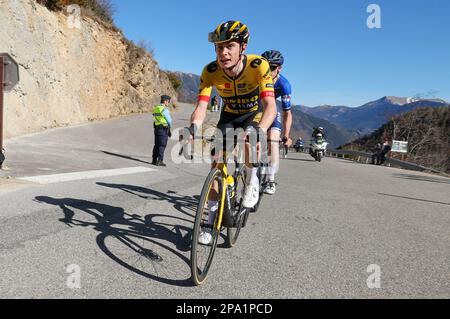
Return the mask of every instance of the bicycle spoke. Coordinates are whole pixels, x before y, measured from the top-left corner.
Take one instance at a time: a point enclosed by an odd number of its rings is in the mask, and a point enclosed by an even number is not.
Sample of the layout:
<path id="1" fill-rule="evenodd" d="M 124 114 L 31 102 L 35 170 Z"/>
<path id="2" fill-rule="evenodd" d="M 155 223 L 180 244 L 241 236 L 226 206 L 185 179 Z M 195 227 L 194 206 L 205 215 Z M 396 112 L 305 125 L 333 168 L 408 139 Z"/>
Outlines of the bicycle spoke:
<path id="1" fill-rule="evenodd" d="M 191 251 L 191 268 L 192 278 L 195 284 L 199 285 L 204 282 L 210 268 L 217 244 L 220 233 L 217 229 L 217 223 L 219 216 L 218 209 L 213 214 L 211 211 L 211 203 L 216 202 L 219 208 L 221 203 L 220 201 L 223 187 L 222 174 L 220 170 L 214 168 L 210 173 L 203 188 L 197 211 L 196 220 L 194 225 L 192 246 Z"/>
<path id="2" fill-rule="evenodd" d="M 235 221 L 235 227 L 229 227 L 227 230 L 227 244 L 229 248 L 233 247 L 236 243 L 241 230 L 241 229 L 247 209 L 243 208 L 242 204 L 245 191 L 245 179 L 243 174 L 239 172 L 235 177 L 235 196 L 233 199 L 234 206 L 232 211 Z"/>

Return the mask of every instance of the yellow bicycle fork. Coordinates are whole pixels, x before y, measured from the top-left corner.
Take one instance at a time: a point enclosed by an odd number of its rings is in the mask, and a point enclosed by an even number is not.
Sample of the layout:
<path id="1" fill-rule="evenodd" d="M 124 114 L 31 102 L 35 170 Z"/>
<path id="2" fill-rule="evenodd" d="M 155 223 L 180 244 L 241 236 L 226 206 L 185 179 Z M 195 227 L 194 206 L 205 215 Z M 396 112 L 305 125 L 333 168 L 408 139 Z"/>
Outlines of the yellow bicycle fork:
<path id="1" fill-rule="evenodd" d="M 227 189 L 228 185 L 233 185 L 235 181 L 234 182 L 234 177 L 230 175 L 228 175 L 228 169 L 226 163 L 221 163 L 217 165 L 217 167 L 220 171 L 222 175 L 223 183 L 222 188 L 221 203 L 220 205 L 218 218 L 215 227 L 218 232 L 222 231 L 221 230 L 223 220 L 223 216 L 225 207 L 225 203 L 227 194 Z"/>

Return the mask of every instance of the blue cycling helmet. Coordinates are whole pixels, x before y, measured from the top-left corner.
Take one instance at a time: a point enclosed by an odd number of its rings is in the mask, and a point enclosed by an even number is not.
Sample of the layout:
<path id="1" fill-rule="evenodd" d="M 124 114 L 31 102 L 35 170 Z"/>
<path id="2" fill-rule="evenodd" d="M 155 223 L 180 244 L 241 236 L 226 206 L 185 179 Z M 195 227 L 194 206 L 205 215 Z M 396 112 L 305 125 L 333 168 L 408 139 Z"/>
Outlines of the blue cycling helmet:
<path id="1" fill-rule="evenodd" d="M 262 56 L 263 57 L 267 60 L 268 60 L 270 65 L 273 65 L 282 66 L 284 62 L 284 58 L 282 54 L 278 51 L 274 50 L 270 50 L 263 53 Z"/>

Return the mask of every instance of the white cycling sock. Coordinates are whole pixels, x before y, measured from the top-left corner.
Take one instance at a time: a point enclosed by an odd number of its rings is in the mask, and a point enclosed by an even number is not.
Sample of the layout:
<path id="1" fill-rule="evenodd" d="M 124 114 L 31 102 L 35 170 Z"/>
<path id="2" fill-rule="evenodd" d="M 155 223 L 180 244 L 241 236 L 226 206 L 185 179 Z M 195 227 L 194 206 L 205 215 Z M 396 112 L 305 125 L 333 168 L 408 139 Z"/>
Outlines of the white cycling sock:
<path id="1" fill-rule="evenodd" d="M 275 164 L 271 164 L 270 166 L 269 173 L 269 180 L 270 182 L 274 182 L 275 181 L 275 177 L 279 170 L 279 163 Z"/>
<path id="2" fill-rule="evenodd" d="M 276 174 L 272 173 L 270 174 L 269 175 L 269 182 L 274 182 L 275 180 L 275 175 Z"/>
<path id="3" fill-rule="evenodd" d="M 259 178 L 258 180 L 257 174 L 258 168 L 250 168 L 246 166 L 245 168 L 246 172 L 246 184 L 255 186 L 259 185 Z"/>

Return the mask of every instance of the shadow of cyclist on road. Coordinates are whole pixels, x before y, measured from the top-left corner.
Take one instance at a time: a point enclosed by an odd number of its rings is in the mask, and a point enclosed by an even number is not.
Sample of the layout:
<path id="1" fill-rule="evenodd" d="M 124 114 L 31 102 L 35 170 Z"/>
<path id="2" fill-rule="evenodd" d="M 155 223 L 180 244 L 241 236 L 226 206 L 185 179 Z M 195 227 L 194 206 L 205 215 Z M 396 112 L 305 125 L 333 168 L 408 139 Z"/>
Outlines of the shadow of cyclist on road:
<path id="1" fill-rule="evenodd" d="M 119 189 L 127 193 L 132 194 L 141 198 L 161 201 L 165 201 L 173 205 L 176 210 L 190 217 L 194 218 L 195 214 L 198 204 L 199 200 L 199 196 L 193 196 L 195 197 L 179 195 L 174 191 L 168 191 L 164 193 L 151 189 L 138 186 L 121 184 L 111 184 L 98 182 L 97 185 L 101 186 L 115 189 Z"/>
<path id="2" fill-rule="evenodd" d="M 99 232 L 96 241 L 100 249 L 108 256 L 122 266 L 149 279 L 167 284 L 179 286 L 192 286 L 190 279 L 174 279 L 189 273 L 190 260 L 179 251 L 185 252 L 190 250 L 191 232 L 191 226 L 182 226 L 181 223 L 190 223 L 191 221 L 178 217 L 159 214 L 148 215 L 144 217 L 134 214 L 129 214 L 122 208 L 79 199 L 67 198 L 55 198 L 44 196 L 39 196 L 34 199 L 41 203 L 57 206 L 62 209 L 64 217 L 59 220 L 70 227 L 91 227 Z M 162 218 L 165 222 L 156 222 L 155 218 Z M 76 217 L 81 212 L 88 215 Z M 174 222 L 167 222 L 168 218 L 173 218 Z M 176 249 L 170 247 L 170 244 L 176 245 Z M 177 267 L 171 266 L 174 260 Z"/>
<path id="3" fill-rule="evenodd" d="M 167 191 L 167 193 L 158 192 L 158 191 L 150 189 L 137 186 L 118 184 L 110 184 L 98 182 L 97 185 L 107 187 L 123 190 L 123 191 L 137 196 L 141 198 L 146 199 L 165 201 L 174 205 L 174 208 L 178 211 L 192 218 L 191 223 L 193 224 L 195 216 L 194 215 L 197 209 L 198 203 L 201 197 L 197 195 L 192 197 L 188 196 L 177 195 L 178 193 L 174 191 Z M 225 244 L 220 244 L 216 247 L 222 248 L 226 248 L 228 246 Z M 148 215 L 146 219 L 157 216 Z M 189 234 L 193 233 L 192 232 L 192 225 L 190 230 L 189 228 Z M 225 240 L 222 232 L 221 237 Z M 190 241 L 189 244 L 185 244 L 190 246 Z"/>

